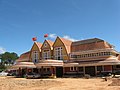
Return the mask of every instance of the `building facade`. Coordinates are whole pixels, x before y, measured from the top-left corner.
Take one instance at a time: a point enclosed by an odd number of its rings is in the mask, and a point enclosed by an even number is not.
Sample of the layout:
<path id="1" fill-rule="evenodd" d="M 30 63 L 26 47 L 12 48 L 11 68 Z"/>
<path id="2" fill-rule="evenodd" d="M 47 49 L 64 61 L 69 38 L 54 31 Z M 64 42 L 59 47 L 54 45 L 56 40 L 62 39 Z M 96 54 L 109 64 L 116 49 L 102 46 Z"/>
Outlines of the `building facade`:
<path id="1" fill-rule="evenodd" d="M 76 75 L 81 76 L 79 75 L 83 76 L 86 74 L 88 74 L 92 76 L 96 76 L 97 75 L 101 72 L 112 72 L 115 70 L 116 70 L 120 69 L 120 58 L 119 54 L 114 48 L 114 46 L 105 41 L 101 39 L 96 38 L 83 40 L 74 42 L 71 41 L 60 37 L 57 37 L 55 41 L 55 42 L 48 40 L 46 40 L 42 43 L 44 44 L 35 41 L 30 51 L 21 55 L 17 62 L 24 62 L 33 63 L 35 67 L 30 67 L 30 65 L 26 64 L 26 67 L 24 64 L 24 67 L 16 64 L 14 67 L 16 66 L 16 67 L 24 69 L 25 68 L 32 69 L 31 71 L 41 74 L 41 76 L 48 76 L 55 75 L 58 77 Z M 25 59 L 26 57 L 27 59 L 27 60 Z"/>

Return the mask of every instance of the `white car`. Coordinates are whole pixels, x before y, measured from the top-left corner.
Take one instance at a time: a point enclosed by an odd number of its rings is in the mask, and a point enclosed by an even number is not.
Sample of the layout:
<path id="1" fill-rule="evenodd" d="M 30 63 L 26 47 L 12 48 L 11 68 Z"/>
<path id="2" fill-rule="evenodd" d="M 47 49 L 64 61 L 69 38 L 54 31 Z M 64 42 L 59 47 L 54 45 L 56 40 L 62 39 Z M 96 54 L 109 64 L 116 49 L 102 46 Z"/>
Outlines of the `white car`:
<path id="1" fill-rule="evenodd" d="M 4 71 L 3 70 L 0 74 L 0 76 L 7 76 L 8 73 Z"/>
<path id="2" fill-rule="evenodd" d="M 28 73 L 27 75 L 26 73 L 26 78 L 29 79 L 35 79 L 40 78 L 40 75 L 36 73 Z"/>

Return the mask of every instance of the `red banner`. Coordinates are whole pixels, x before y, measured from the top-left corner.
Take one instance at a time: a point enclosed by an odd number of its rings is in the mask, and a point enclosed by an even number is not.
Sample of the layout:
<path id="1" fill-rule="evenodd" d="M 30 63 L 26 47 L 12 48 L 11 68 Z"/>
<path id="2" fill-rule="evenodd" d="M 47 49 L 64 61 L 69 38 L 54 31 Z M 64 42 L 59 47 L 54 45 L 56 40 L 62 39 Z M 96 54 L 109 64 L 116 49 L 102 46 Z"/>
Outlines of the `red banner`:
<path id="1" fill-rule="evenodd" d="M 33 37 L 32 40 L 35 41 L 37 40 L 37 37 Z"/>
<path id="2" fill-rule="evenodd" d="M 48 34 L 46 34 L 45 33 L 44 38 L 48 37 Z"/>

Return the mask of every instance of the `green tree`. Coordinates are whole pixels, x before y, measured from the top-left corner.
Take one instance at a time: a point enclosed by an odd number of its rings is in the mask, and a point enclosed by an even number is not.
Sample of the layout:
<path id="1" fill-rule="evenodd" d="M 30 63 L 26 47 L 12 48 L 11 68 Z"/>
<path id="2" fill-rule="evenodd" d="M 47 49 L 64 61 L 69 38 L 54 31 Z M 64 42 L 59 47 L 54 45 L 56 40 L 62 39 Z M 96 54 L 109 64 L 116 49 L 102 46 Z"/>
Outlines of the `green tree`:
<path id="1" fill-rule="evenodd" d="M 8 52 L 4 52 L 6 53 L 0 55 L 2 62 L 5 62 L 7 65 L 7 63 L 11 63 L 15 61 L 15 60 L 19 58 L 17 54 L 13 52 L 12 53 Z"/>
<path id="2" fill-rule="evenodd" d="M 0 72 L 6 69 L 5 65 L 1 64 L 0 65 Z"/>

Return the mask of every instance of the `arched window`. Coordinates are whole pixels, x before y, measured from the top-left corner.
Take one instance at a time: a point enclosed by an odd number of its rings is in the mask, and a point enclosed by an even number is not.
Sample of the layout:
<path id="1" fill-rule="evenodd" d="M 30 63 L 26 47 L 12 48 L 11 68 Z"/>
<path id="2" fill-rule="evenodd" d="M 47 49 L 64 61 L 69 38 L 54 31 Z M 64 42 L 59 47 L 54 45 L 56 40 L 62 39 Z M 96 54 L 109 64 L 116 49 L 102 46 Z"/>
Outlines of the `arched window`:
<path id="1" fill-rule="evenodd" d="M 63 50 L 62 47 L 56 47 L 54 51 L 55 55 L 55 59 L 59 60 L 63 60 L 63 56 L 62 51 Z"/>
<path id="2" fill-rule="evenodd" d="M 44 50 L 43 53 L 43 59 L 50 59 L 50 50 Z"/>
<path id="3" fill-rule="evenodd" d="M 32 54 L 32 61 L 35 63 L 37 63 L 39 59 L 39 55 L 38 51 L 33 51 Z"/>

